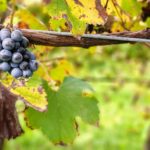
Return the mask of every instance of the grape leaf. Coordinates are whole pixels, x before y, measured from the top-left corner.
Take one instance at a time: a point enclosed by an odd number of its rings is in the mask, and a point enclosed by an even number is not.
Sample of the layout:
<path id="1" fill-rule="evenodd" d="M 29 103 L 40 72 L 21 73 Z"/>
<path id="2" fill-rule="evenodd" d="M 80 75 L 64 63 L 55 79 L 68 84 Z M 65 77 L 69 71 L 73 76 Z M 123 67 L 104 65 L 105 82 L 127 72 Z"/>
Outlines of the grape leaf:
<path id="1" fill-rule="evenodd" d="M 29 125 L 34 128 L 40 128 L 50 139 L 52 141 L 55 143 L 66 143 L 70 142 L 74 139 L 77 134 L 76 132 L 77 128 L 76 117 L 78 116 L 82 118 L 85 121 L 92 124 L 92 123 L 96 123 L 99 119 L 99 111 L 96 98 L 94 97 L 92 88 L 86 83 L 85 82 L 75 78 L 71 77 L 66 77 L 68 78 L 65 78 L 60 88 L 57 92 L 50 89 L 47 82 L 43 80 L 43 85 L 47 94 L 48 104 L 48 108 L 47 112 L 43 113 L 35 111 L 35 110 L 30 108 L 26 110 L 26 117 L 27 115 Z"/>
<path id="2" fill-rule="evenodd" d="M 46 94 L 42 86 L 42 82 L 41 78 L 40 78 L 35 75 L 31 76 L 33 77 L 29 79 L 28 82 L 26 82 L 23 80 L 14 80 L 9 74 L 6 79 L 5 77 L 5 80 L 2 80 L 2 81 L 5 86 L 9 87 L 11 92 L 16 95 L 17 95 L 29 106 L 30 106 L 39 111 L 43 111 L 47 109 L 47 105 Z"/>
<path id="3" fill-rule="evenodd" d="M 82 20 L 89 24 L 104 24 L 107 20 L 108 17 L 106 12 L 103 6 L 102 5 L 100 0 L 95 0 L 86 2 L 88 1 L 86 0 L 66 0 L 68 5 L 71 9 L 71 13 L 75 16 L 80 20 Z"/>
<path id="4" fill-rule="evenodd" d="M 121 6 L 122 6 L 124 10 L 130 13 L 130 15 L 135 16 L 137 16 L 139 13 L 141 9 L 141 3 L 140 3 L 136 0 L 134 0 L 130 1 L 130 4 L 128 0 L 122 0 Z"/>
<path id="5" fill-rule="evenodd" d="M 107 20 L 107 15 L 104 9 L 99 0 L 89 1 L 88 3 L 84 0 L 77 1 L 69 0 L 51 0 L 45 9 L 44 9 L 46 13 L 47 13 L 53 18 L 50 20 L 50 24 L 53 24 L 52 21 L 61 19 L 62 17 L 66 19 L 66 21 L 69 25 L 72 32 L 72 33 L 77 34 L 83 34 L 86 28 L 86 24 L 88 23 L 93 24 L 104 24 Z"/>
<path id="6" fill-rule="evenodd" d="M 85 32 L 84 31 L 86 27 L 86 23 L 80 20 L 79 20 L 72 14 L 70 9 L 67 4 L 65 0 L 52 0 L 49 5 L 46 5 L 48 6 L 44 8 L 45 13 L 47 13 L 53 18 L 50 21 L 50 25 L 54 23 L 53 22 L 54 20 L 56 24 L 56 20 L 59 20 L 63 18 L 66 20 L 69 25 L 69 28 L 70 26 L 72 32 L 76 34 L 80 34 Z M 51 25 L 52 30 L 53 29 Z M 61 24 L 60 25 L 61 27 Z"/>
<path id="7" fill-rule="evenodd" d="M 50 75 L 53 80 L 62 81 L 63 81 L 66 76 L 73 75 L 75 74 L 75 69 L 72 64 L 68 61 L 64 59 L 60 60 L 56 63 L 58 64 L 50 70 Z"/>
<path id="8" fill-rule="evenodd" d="M 46 30 L 47 29 L 45 25 L 37 18 L 28 10 L 24 8 L 20 8 L 17 12 L 16 10 L 15 17 L 16 18 L 18 19 L 15 19 L 15 24 L 19 23 L 17 22 L 19 21 L 20 22 L 24 22 L 30 27 L 28 28 L 35 29 Z"/>

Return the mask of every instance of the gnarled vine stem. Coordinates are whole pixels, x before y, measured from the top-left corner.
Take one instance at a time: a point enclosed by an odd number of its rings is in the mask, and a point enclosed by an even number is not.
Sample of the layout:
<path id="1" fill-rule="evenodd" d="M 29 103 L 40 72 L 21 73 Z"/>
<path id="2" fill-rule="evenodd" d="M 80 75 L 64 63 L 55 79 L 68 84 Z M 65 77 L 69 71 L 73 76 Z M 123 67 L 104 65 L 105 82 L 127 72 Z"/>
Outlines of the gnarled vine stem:
<path id="1" fill-rule="evenodd" d="M 33 30 L 29 30 L 25 29 L 23 30 L 22 30 L 24 35 L 29 39 L 32 44 L 44 45 L 51 46 L 58 46 L 56 47 L 63 46 L 72 46 L 83 47 L 87 48 L 91 46 L 103 45 L 120 44 L 125 43 L 144 42 L 150 42 L 150 29 L 148 29 L 136 32 L 128 32 L 130 31 L 116 33 L 110 34 L 85 34 L 80 37 L 73 36 L 71 33 L 65 32 L 59 32 L 47 31 Z"/>
<path id="2" fill-rule="evenodd" d="M 92 46 L 103 45 L 119 44 L 126 43 L 146 42 L 150 42 L 150 29 L 140 30 L 142 31 L 132 32 L 128 31 L 115 33 L 107 34 L 85 34 L 81 36 L 75 36 L 68 32 L 58 32 L 50 31 L 36 30 L 26 29 L 22 29 L 23 34 L 29 39 L 31 44 L 43 45 L 48 46 L 53 46 L 57 47 L 64 46 L 74 46 L 87 48 Z M 1 28 L 4 26 L 0 25 L 0 29 Z"/>

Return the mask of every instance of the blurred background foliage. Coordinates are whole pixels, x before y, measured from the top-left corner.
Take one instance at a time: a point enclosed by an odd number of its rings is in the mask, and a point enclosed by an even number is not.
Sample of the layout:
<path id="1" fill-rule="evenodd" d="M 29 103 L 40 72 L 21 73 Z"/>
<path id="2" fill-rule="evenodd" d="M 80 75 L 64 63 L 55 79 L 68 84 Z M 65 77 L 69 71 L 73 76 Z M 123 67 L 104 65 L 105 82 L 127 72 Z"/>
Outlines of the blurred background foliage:
<path id="1" fill-rule="evenodd" d="M 103 46 L 92 47 L 88 49 L 72 47 L 60 47 L 32 46 L 31 49 L 36 55 L 41 65 L 39 71 L 35 74 L 49 81 L 53 80 L 60 84 L 65 76 L 72 75 L 82 79 L 86 81 L 92 85 L 95 91 L 96 96 L 99 100 L 100 116 L 100 126 L 95 125 L 94 127 L 86 124 L 77 118 L 80 123 L 80 135 L 75 140 L 73 144 L 66 146 L 53 145 L 45 135 L 39 130 L 31 131 L 25 124 L 22 113 L 19 114 L 21 124 L 25 132 L 23 135 L 15 139 L 16 140 L 5 141 L 4 148 L 6 150 L 51 150 L 49 149 L 56 150 L 80 150 L 84 149 L 89 150 L 140 150 L 144 148 L 148 136 L 150 121 L 150 74 L 150 54 L 149 52 L 150 46 L 145 44 L 121 44 L 123 45 Z M 15 14 L 13 17 L 13 22 L 14 26 L 22 28 L 38 29 L 45 30 L 49 29 L 59 31 L 69 31 L 65 18 L 59 18 L 55 17 L 55 11 L 49 10 L 50 5 L 48 5 L 49 0 L 32 0 L 28 1 L 24 0 L 15 0 L 9 1 L 9 5 L 5 0 L 0 0 L 1 22 L 5 24 L 8 24 L 12 15 L 9 11 L 10 11 L 12 5 L 16 5 L 15 10 Z M 110 2 L 110 14 L 115 14 L 119 11 L 121 14 L 124 21 L 120 18 L 118 14 L 115 17 L 118 22 L 114 22 L 111 31 L 113 32 L 126 30 L 124 29 L 129 29 L 133 31 L 150 27 L 150 19 L 148 18 L 144 22 L 140 17 L 142 13 L 142 7 L 146 6 L 145 1 L 130 0 L 119 0 L 118 3 L 121 8 L 117 12 Z M 81 23 L 80 34 L 85 30 L 84 21 Z M 74 25 L 76 30 L 77 25 L 75 20 Z M 64 1 L 58 1 L 59 5 Z M 90 18 L 86 22 L 91 23 Z M 95 20 L 95 25 L 99 20 Z M 122 24 L 125 20 L 125 26 Z M 106 2 L 103 0 L 103 5 Z M 69 3 L 71 0 L 67 0 Z M 66 13 L 70 15 L 68 11 Z M 60 10 L 64 8 L 61 7 Z M 3 22 L 3 17 L 5 17 Z"/>
<path id="2" fill-rule="evenodd" d="M 150 109 L 149 105 L 150 93 L 150 75 L 149 48 L 143 45 L 135 44 L 136 45 L 124 44 L 124 45 L 100 47 L 93 47 L 88 49 L 76 48 L 68 48 L 64 47 L 60 48 L 55 48 L 51 51 L 49 56 L 50 60 L 55 60 L 52 68 L 50 72 L 55 79 L 59 78 L 60 79 L 65 75 L 67 68 L 71 71 L 70 73 L 87 81 L 92 85 L 95 90 L 96 96 L 99 100 L 99 106 L 101 111 L 100 118 L 100 126 L 93 127 L 84 123 L 78 118 L 80 124 L 79 131 L 80 129 L 80 134 L 72 144 L 68 146 L 58 146 L 54 145 L 43 135 L 41 131 L 37 130 L 32 131 L 25 126 L 25 125 L 21 115 L 20 118 L 25 131 L 23 135 L 14 140 L 5 141 L 5 150 L 19 149 L 23 150 L 28 149 L 30 150 L 35 149 L 42 149 L 46 150 L 50 149 L 59 150 L 63 149 L 74 150 L 79 150 L 83 149 L 90 150 L 117 150 L 115 149 L 124 150 L 129 149 L 136 150 L 142 150 L 146 141 L 150 122 Z M 61 71 L 61 75 L 57 73 Z"/>

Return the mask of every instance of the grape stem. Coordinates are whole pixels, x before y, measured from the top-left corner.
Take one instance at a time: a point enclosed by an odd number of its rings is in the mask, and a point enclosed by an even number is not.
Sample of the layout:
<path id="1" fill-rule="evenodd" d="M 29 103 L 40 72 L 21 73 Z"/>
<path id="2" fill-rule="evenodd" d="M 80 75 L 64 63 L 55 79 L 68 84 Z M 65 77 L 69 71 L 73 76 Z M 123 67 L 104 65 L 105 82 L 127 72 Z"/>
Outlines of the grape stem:
<path id="1" fill-rule="evenodd" d="M 16 4 L 16 0 L 12 0 L 12 7 L 10 19 L 10 27 L 13 27 L 13 22 L 15 11 Z"/>

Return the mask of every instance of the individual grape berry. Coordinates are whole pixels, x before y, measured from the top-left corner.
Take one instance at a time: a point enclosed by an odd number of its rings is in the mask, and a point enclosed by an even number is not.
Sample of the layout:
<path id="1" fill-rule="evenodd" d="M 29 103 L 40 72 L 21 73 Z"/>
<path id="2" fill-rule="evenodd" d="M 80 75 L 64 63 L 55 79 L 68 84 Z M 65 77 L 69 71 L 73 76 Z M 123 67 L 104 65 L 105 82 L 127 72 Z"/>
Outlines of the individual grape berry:
<path id="1" fill-rule="evenodd" d="M 25 61 L 21 62 L 20 66 L 19 64 L 20 69 L 24 70 L 28 69 L 29 65 L 29 63 Z"/>
<path id="2" fill-rule="evenodd" d="M 0 37 L 2 41 L 3 40 L 7 38 L 10 38 L 11 37 L 11 33 L 9 29 L 5 28 L 3 28 L 0 33 Z"/>
<path id="3" fill-rule="evenodd" d="M 14 30 L 11 34 L 11 39 L 12 39 L 17 42 L 18 42 L 22 41 L 22 37 L 23 35 L 21 31 L 19 30 Z"/>
<path id="4" fill-rule="evenodd" d="M 15 47 L 15 43 L 11 38 L 7 38 L 3 40 L 2 45 L 4 49 L 11 50 Z"/>
<path id="5" fill-rule="evenodd" d="M 11 62 L 10 65 L 12 68 L 18 68 L 19 66 L 19 64 Z"/>
<path id="6" fill-rule="evenodd" d="M 26 49 L 22 47 L 21 47 L 17 49 L 17 53 L 18 52 L 22 54 L 24 54 L 26 51 Z"/>
<path id="7" fill-rule="evenodd" d="M 1 42 L 0 45 L 0 50 L 4 49 L 3 48 Z"/>
<path id="8" fill-rule="evenodd" d="M 9 51 L 4 49 L 0 51 L 0 60 L 4 61 L 8 61 L 11 60 L 12 56 L 12 55 L 11 51 Z"/>
<path id="9" fill-rule="evenodd" d="M 11 75 L 15 78 L 17 78 L 22 77 L 23 73 L 19 68 L 15 68 L 11 70 Z"/>
<path id="10" fill-rule="evenodd" d="M 34 60 L 31 60 L 29 63 L 30 68 L 32 71 L 36 71 L 38 68 L 38 62 Z"/>
<path id="11" fill-rule="evenodd" d="M 23 77 L 27 78 L 31 76 L 32 75 L 32 71 L 28 69 L 29 70 L 23 70 Z"/>
<path id="12" fill-rule="evenodd" d="M 29 55 L 25 53 L 23 56 L 24 60 L 29 61 L 30 60 L 30 56 Z"/>
<path id="13" fill-rule="evenodd" d="M 32 52 L 28 51 L 26 53 L 29 57 L 31 60 L 35 60 L 36 58 L 34 54 Z"/>
<path id="14" fill-rule="evenodd" d="M 1 64 L 0 62 L 0 70 L 5 71 L 9 71 L 11 69 L 10 65 L 6 62 L 2 62 Z"/>
<path id="15" fill-rule="evenodd" d="M 26 48 L 29 46 L 29 40 L 25 37 L 23 35 L 21 45 Z"/>
<path id="16" fill-rule="evenodd" d="M 21 53 L 17 52 L 15 52 L 12 56 L 12 62 L 15 63 L 20 63 L 23 59 L 23 57 Z"/>
<path id="17" fill-rule="evenodd" d="M 20 47 L 20 42 L 15 42 L 15 49 L 19 49 Z"/>
<path id="18" fill-rule="evenodd" d="M 10 31 L 10 29 L 8 28 L 2 28 L 1 31 Z"/>

